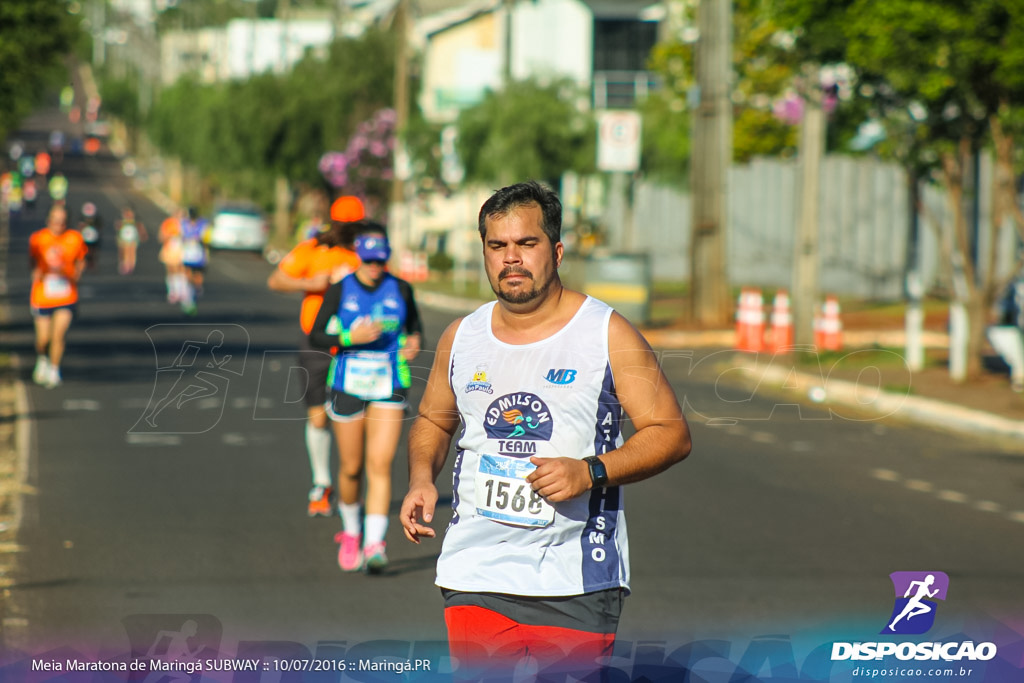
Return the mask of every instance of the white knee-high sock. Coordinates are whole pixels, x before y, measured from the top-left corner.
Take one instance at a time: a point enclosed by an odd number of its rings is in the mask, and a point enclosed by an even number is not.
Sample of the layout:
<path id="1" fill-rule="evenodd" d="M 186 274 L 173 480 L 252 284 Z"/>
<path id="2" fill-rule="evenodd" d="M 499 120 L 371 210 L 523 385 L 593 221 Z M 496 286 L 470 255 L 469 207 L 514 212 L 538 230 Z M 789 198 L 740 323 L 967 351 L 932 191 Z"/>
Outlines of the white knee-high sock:
<path id="1" fill-rule="evenodd" d="M 331 434 L 329 428 L 317 428 L 311 422 L 307 421 L 305 432 L 305 441 L 312 473 L 312 479 L 315 486 L 329 487 L 331 483 L 331 474 L 329 465 L 331 440 Z"/>
<path id="2" fill-rule="evenodd" d="M 338 507 L 339 513 L 342 519 L 343 529 L 346 533 L 360 535 L 361 533 L 361 517 L 362 505 L 358 503 L 349 504 L 339 503 Z"/>
<path id="3" fill-rule="evenodd" d="M 387 532 L 388 524 L 388 516 L 379 514 L 367 514 L 365 517 L 364 546 L 366 546 L 383 541 Z"/>

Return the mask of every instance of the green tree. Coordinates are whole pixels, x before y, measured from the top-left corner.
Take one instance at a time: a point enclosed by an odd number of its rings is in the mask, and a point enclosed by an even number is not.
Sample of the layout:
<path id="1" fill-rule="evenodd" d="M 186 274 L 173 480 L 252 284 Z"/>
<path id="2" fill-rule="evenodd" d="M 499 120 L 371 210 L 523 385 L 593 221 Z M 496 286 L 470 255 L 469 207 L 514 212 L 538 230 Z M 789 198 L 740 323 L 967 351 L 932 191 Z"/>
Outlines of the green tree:
<path id="1" fill-rule="evenodd" d="M 677 41 L 665 41 L 655 46 L 650 59 L 649 68 L 660 76 L 663 85 L 638 104 L 643 122 L 641 160 L 641 169 L 647 176 L 669 182 L 684 182 L 689 175 L 690 141 L 690 113 L 687 108 L 687 92 L 693 84 L 693 56 L 691 47 Z"/>
<path id="2" fill-rule="evenodd" d="M 64 73 L 64 60 L 73 46 L 77 33 L 77 21 L 68 11 L 68 4 L 59 0 L 44 2 L 36 0 L 3 0 L 0 4 L 0 138 L 4 138 L 39 101 L 47 86 L 55 84 Z"/>
<path id="3" fill-rule="evenodd" d="M 800 59 L 792 50 L 792 38 L 773 16 L 771 0 L 735 0 L 733 10 L 733 47 L 736 81 L 733 91 L 733 160 L 743 163 L 756 156 L 790 156 L 796 153 L 797 126 L 776 115 L 775 108 L 793 87 Z M 688 172 L 690 149 L 689 141 L 691 112 L 688 107 L 690 89 L 695 86 L 693 43 L 684 39 L 684 26 L 695 26 L 697 1 L 673 5 L 679 15 L 673 18 L 669 37 L 652 50 L 649 68 L 660 76 L 663 88 L 652 93 L 641 106 L 644 117 L 643 170 L 647 175 L 672 180 L 683 179 Z"/>
<path id="4" fill-rule="evenodd" d="M 136 128 L 141 122 L 141 114 L 139 104 L 139 94 L 136 81 L 129 78 L 105 78 L 100 81 L 100 92 L 104 110 L 109 114 L 116 117 L 132 128 Z"/>
<path id="5" fill-rule="evenodd" d="M 152 138 L 168 154 L 180 158 L 225 193 L 251 196 L 269 206 L 274 177 L 283 176 L 291 182 L 314 186 L 324 183 L 318 172 L 318 160 L 325 151 L 343 149 L 356 126 L 392 102 L 393 52 L 392 36 L 373 28 L 357 39 L 342 39 L 333 43 L 325 60 L 309 55 L 288 75 L 260 74 L 247 80 L 203 85 L 193 78 L 185 78 L 161 92 L 147 123 Z"/>
<path id="6" fill-rule="evenodd" d="M 595 164 L 596 126 L 592 114 L 577 104 L 584 95 L 567 79 L 544 84 L 531 79 L 509 83 L 502 91 L 489 91 L 479 104 L 462 111 L 457 122 L 459 133 L 457 149 L 465 168 L 467 181 L 504 185 L 531 178 L 545 181 L 557 187 L 564 172 L 572 170 L 582 174 L 592 171 Z"/>
<path id="7" fill-rule="evenodd" d="M 908 169 L 912 177 L 925 176 L 942 182 L 950 198 L 953 240 L 945 255 L 956 298 L 967 307 L 969 318 L 967 378 L 980 374 L 986 319 L 1000 283 L 994 279 L 995 247 L 972 260 L 965 209 L 965 179 L 973 153 L 989 143 L 996 149 L 997 179 L 991 230 L 998 231 L 1007 215 L 1015 215 L 1019 227 L 1024 221 L 1016 205 L 1013 167 L 1019 160 L 1013 140 L 1024 131 L 1021 112 L 1024 105 L 1024 0 L 942 0 L 895 2 L 884 0 L 775 0 L 776 20 L 795 31 L 799 57 L 811 62 L 845 61 L 858 71 L 858 92 L 869 100 L 877 115 L 886 122 L 890 138 L 881 150 L 898 158 Z"/>
<path id="8" fill-rule="evenodd" d="M 1024 102 L 1024 0 L 989 0 L 888 3 L 875 0 L 855 0 L 851 5 L 845 28 L 850 62 L 884 81 L 896 102 L 909 102 L 918 112 L 913 132 L 919 144 L 905 147 L 919 156 L 911 162 L 935 159 L 939 176 L 950 197 L 953 241 L 946 257 L 953 270 L 954 295 L 966 308 L 969 318 L 967 379 L 980 375 L 988 312 L 1003 285 L 996 276 L 995 240 L 973 258 L 965 209 L 965 182 L 973 156 L 984 145 L 992 145 L 996 155 L 996 185 L 990 230 L 996 235 L 1009 215 L 1021 222 L 1013 179 L 1014 138 L 1021 133 L 1021 114 Z M 902 124 L 905 117 L 889 117 L 891 123 Z"/>

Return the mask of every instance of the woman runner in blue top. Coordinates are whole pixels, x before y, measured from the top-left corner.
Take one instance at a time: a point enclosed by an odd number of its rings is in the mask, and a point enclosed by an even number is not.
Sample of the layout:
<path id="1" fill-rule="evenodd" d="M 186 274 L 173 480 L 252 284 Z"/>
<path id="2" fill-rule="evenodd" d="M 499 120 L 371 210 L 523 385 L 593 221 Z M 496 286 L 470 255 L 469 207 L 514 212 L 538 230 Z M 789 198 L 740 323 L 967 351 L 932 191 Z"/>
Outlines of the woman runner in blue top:
<path id="1" fill-rule="evenodd" d="M 364 567 L 371 573 L 379 573 L 386 567 L 385 540 L 391 496 L 391 469 L 402 428 L 411 376 L 408 364 L 420 351 L 422 327 L 410 284 L 386 272 L 390 248 L 382 226 L 373 223 L 355 240 L 354 248 L 361 261 L 359 269 L 328 288 L 309 336 L 312 347 L 336 349 L 328 380 L 330 395 L 327 410 L 333 424 L 339 451 L 339 507 L 343 528 L 334 539 L 340 544 L 338 562 L 343 571 L 354 571 Z M 367 477 L 365 521 L 360 498 L 363 469 Z"/>

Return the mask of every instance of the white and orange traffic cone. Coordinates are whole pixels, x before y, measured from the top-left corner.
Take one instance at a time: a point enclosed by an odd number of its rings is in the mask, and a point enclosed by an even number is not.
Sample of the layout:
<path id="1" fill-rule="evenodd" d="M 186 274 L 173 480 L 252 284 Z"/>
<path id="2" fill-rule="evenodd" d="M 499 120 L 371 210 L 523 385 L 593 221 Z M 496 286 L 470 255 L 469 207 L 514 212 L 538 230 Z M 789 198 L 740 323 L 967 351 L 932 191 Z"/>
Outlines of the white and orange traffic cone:
<path id="1" fill-rule="evenodd" d="M 415 255 L 413 273 L 413 281 L 420 282 L 426 281 L 429 275 L 428 256 L 426 252 L 416 252 Z"/>
<path id="2" fill-rule="evenodd" d="M 736 320 L 736 349 L 742 351 L 757 352 L 763 350 L 764 322 L 763 298 L 760 290 L 753 288 L 744 288 L 740 294 Z"/>
<path id="3" fill-rule="evenodd" d="M 785 290 L 780 290 L 775 294 L 771 316 L 770 341 L 768 345 L 769 350 L 776 353 L 790 349 L 793 345 L 794 339 L 793 317 L 790 307 L 790 302 L 788 294 Z"/>
<path id="4" fill-rule="evenodd" d="M 840 317 L 840 307 L 837 296 L 828 295 L 822 308 L 822 315 L 815 318 L 815 345 L 820 350 L 837 351 L 842 349 L 842 323 Z"/>
<path id="5" fill-rule="evenodd" d="M 412 281 L 415 270 L 415 256 L 413 252 L 409 251 L 404 251 L 400 253 L 399 262 L 399 277 L 407 281 Z"/>

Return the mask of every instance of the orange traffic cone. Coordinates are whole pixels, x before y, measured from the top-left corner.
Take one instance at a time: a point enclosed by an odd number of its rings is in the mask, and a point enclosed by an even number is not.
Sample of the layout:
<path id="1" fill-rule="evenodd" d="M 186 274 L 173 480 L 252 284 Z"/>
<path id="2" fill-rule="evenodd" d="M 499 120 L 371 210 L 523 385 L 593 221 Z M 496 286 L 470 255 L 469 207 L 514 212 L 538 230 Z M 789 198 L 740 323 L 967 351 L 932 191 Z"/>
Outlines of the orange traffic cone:
<path id="1" fill-rule="evenodd" d="M 822 309 L 822 316 L 815 319 L 815 345 L 821 350 L 837 351 L 842 349 L 842 325 L 840 317 L 840 307 L 837 296 L 828 295 Z"/>
<path id="2" fill-rule="evenodd" d="M 774 352 L 785 351 L 792 347 L 794 339 L 793 319 L 788 294 L 785 290 L 779 290 L 774 297 L 771 319 L 771 327 L 769 349 Z"/>
<path id="3" fill-rule="evenodd" d="M 399 266 L 399 277 L 407 281 L 412 281 L 414 276 L 415 266 L 415 256 L 413 252 L 408 251 L 404 251 L 400 253 Z"/>
<path id="4" fill-rule="evenodd" d="M 428 255 L 424 252 L 416 252 L 414 262 L 413 277 L 414 281 L 418 282 L 427 281 L 429 274 Z"/>
<path id="5" fill-rule="evenodd" d="M 757 352 L 763 350 L 764 322 L 763 299 L 760 289 L 744 288 L 740 294 L 736 320 L 736 349 L 742 351 Z"/>

